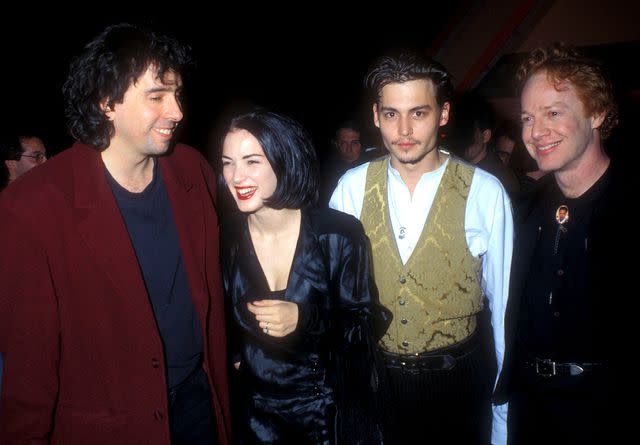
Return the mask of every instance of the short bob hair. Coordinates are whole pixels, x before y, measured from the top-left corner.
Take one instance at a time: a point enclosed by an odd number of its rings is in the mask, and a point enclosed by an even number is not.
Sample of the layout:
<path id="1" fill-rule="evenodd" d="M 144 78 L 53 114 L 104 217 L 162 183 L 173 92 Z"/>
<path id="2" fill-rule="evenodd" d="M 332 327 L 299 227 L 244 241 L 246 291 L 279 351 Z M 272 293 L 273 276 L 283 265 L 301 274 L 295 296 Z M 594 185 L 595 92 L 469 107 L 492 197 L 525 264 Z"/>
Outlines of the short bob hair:
<path id="1" fill-rule="evenodd" d="M 586 56 L 574 48 L 568 47 L 561 43 L 556 43 L 546 48 L 537 48 L 530 53 L 520 66 L 517 73 L 517 78 L 521 92 L 528 80 L 537 73 L 544 72 L 558 90 L 563 82 L 567 82 L 574 86 L 588 116 L 604 113 L 605 117 L 599 129 L 600 136 L 603 140 L 607 138 L 618 123 L 618 112 L 613 87 L 602 65 Z"/>
<path id="2" fill-rule="evenodd" d="M 319 180 L 316 150 L 309 135 L 303 127 L 296 121 L 286 116 L 260 109 L 256 109 L 232 119 L 224 134 L 240 130 L 245 130 L 255 137 L 264 151 L 265 155 L 273 170 L 277 179 L 276 189 L 271 197 L 265 202 L 268 207 L 275 209 L 298 209 L 314 205 L 318 201 Z"/>
<path id="3" fill-rule="evenodd" d="M 440 63 L 414 52 L 404 50 L 396 55 L 389 55 L 378 58 L 370 68 L 365 77 L 364 84 L 374 102 L 379 102 L 382 90 L 387 85 L 393 83 L 402 83 L 414 80 L 426 79 L 431 81 L 435 88 L 437 104 L 442 108 L 446 102 L 451 102 L 453 88 L 450 75 Z"/>
<path id="4" fill-rule="evenodd" d="M 167 72 L 172 71 L 180 76 L 191 63 L 189 48 L 166 36 L 154 33 L 129 24 L 121 24 L 108 27 L 85 47 L 83 53 L 72 62 L 67 79 L 63 86 L 63 93 L 65 97 L 65 111 L 71 136 L 86 144 L 102 150 L 108 146 L 115 130 L 112 122 L 108 120 L 100 103 L 106 99 L 106 105 L 110 107 L 123 101 L 124 95 L 128 88 L 140 78 L 151 65 L 156 70 L 157 78 L 163 80 Z"/>

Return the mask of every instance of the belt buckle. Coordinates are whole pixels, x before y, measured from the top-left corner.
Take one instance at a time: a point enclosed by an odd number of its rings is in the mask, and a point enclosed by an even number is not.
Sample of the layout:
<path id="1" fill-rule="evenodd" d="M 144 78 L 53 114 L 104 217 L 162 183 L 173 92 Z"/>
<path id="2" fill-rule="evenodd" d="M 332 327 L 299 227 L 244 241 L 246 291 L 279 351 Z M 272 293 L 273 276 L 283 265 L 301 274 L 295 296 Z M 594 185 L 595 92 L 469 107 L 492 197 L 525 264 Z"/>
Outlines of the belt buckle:
<path id="1" fill-rule="evenodd" d="M 570 363 L 569 366 L 569 374 L 572 376 L 576 376 L 581 374 L 584 372 L 584 368 L 583 367 L 579 365 L 574 363 Z"/>
<path id="2" fill-rule="evenodd" d="M 556 363 L 549 359 L 536 359 L 535 366 L 536 372 L 538 375 L 546 378 L 551 377 L 556 375 Z"/>

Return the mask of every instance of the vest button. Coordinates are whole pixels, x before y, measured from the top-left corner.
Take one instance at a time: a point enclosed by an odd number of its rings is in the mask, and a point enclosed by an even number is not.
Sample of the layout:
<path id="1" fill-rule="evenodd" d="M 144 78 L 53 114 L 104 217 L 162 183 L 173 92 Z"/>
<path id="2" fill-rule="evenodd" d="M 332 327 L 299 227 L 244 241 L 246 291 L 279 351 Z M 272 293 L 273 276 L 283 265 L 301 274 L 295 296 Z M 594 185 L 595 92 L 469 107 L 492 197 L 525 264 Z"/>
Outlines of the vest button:
<path id="1" fill-rule="evenodd" d="M 405 341 L 402 342 L 402 346 L 407 347 L 409 346 L 409 342 L 405 340 Z"/>
<path id="2" fill-rule="evenodd" d="M 405 284 L 406 283 L 406 279 L 405 276 L 400 276 L 400 279 L 399 280 L 401 284 Z"/>
<path id="3" fill-rule="evenodd" d="M 402 320 L 401 318 L 401 323 L 403 324 L 407 324 L 408 322 L 409 321 L 405 318 L 403 318 Z"/>
<path id="4" fill-rule="evenodd" d="M 564 271 L 563 269 L 559 269 L 558 271 L 557 269 L 557 274 L 558 276 L 562 276 L 564 275 Z"/>
<path id="5" fill-rule="evenodd" d="M 401 298 L 399 300 L 399 304 L 401 305 L 405 305 L 406 302 L 405 299 Z"/>
<path id="6" fill-rule="evenodd" d="M 559 317 L 560 315 L 560 313 L 556 311 L 553 315 L 555 316 L 553 317 Z"/>

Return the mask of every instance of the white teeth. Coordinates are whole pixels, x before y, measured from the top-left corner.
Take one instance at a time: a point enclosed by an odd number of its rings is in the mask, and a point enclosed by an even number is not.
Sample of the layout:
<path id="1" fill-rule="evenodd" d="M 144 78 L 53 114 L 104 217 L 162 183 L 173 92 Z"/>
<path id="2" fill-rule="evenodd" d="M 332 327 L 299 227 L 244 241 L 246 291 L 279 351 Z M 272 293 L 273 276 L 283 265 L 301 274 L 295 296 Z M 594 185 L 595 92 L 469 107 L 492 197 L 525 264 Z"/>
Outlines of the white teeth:
<path id="1" fill-rule="evenodd" d="M 171 129 L 157 129 L 155 130 L 161 133 L 161 134 L 170 135 L 172 134 L 173 130 Z"/>
<path id="2" fill-rule="evenodd" d="M 244 196 L 246 196 L 252 193 L 256 190 L 257 190 L 257 187 L 251 187 L 247 188 L 239 189 L 237 191 L 239 195 Z"/>
<path id="3" fill-rule="evenodd" d="M 541 151 L 545 151 L 550 149 L 560 144 L 560 141 L 546 145 L 537 147 L 537 150 Z"/>

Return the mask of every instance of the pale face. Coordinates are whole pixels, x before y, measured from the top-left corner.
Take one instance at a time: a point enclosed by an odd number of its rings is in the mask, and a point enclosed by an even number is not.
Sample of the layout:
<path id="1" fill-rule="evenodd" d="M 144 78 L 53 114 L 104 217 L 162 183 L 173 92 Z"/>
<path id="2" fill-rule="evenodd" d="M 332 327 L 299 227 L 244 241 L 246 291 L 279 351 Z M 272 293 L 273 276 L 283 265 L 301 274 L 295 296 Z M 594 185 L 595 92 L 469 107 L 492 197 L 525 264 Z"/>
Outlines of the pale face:
<path id="1" fill-rule="evenodd" d="M 125 94 L 122 103 L 115 104 L 111 110 L 105 109 L 105 114 L 114 123 L 115 133 L 110 142 L 108 149 L 113 148 L 130 155 L 144 157 L 160 155 L 168 150 L 172 136 L 178 124 L 183 118 L 179 99 L 182 83 L 179 75 L 171 71 L 166 73 L 164 79 L 157 79 L 155 67 L 150 66 L 144 74 L 138 78 L 136 82 L 131 84 Z"/>
<path id="2" fill-rule="evenodd" d="M 428 171 L 432 169 L 438 157 L 437 148 L 439 128 L 448 122 L 449 112 L 449 102 L 445 103 L 443 107 L 439 107 L 436 101 L 434 84 L 429 80 L 420 79 L 399 83 L 392 83 L 387 85 L 382 89 L 378 103 L 373 105 L 374 124 L 380 129 L 382 139 L 391 156 L 391 163 L 397 169 L 418 167 Z"/>
<path id="3" fill-rule="evenodd" d="M 23 152 L 20 158 L 16 160 L 7 160 L 5 162 L 9 171 L 10 179 L 11 181 L 22 175 L 36 166 L 47 161 L 46 149 L 41 139 L 37 137 L 26 137 L 24 138 L 20 138 L 19 143 L 23 150 Z"/>
<path id="4" fill-rule="evenodd" d="M 550 81 L 545 72 L 534 74 L 526 83 L 521 95 L 522 117 L 522 138 L 529 153 L 536 161 L 540 170 L 547 172 L 561 172 L 574 170 L 580 167 L 594 150 L 598 150 L 599 134 L 596 130 L 602 123 L 604 116 L 587 116 L 583 105 L 574 87 L 568 82 L 561 83 L 558 88 Z"/>
<path id="5" fill-rule="evenodd" d="M 360 132 L 347 128 L 341 128 L 337 134 L 337 143 L 340 156 L 345 162 L 351 163 L 357 160 L 361 153 L 361 149 Z"/>
<path id="6" fill-rule="evenodd" d="M 473 139 L 470 145 L 466 147 L 463 157 L 468 161 L 475 164 L 481 161 L 486 155 L 486 143 L 489 141 L 485 139 L 485 135 L 488 134 L 490 138 L 490 133 L 482 132 L 479 128 L 474 126 Z"/>
<path id="7" fill-rule="evenodd" d="M 499 136 L 496 141 L 496 152 L 502 162 L 506 165 L 510 164 L 509 163 L 515 147 L 515 141 L 505 136 Z"/>
<path id="8" fill-rule="evenodd" d="M 224 180 L 240 211 L 247 213 L 254 213 L 262 211 L 266 208 L 264 201 L 273 195 L 277 185 L 277 178 L 257 139 L 249 132 L 245 130 L 234 130 L 226 135 L 223 145 L 222 157 L 223 173 Z"/>

